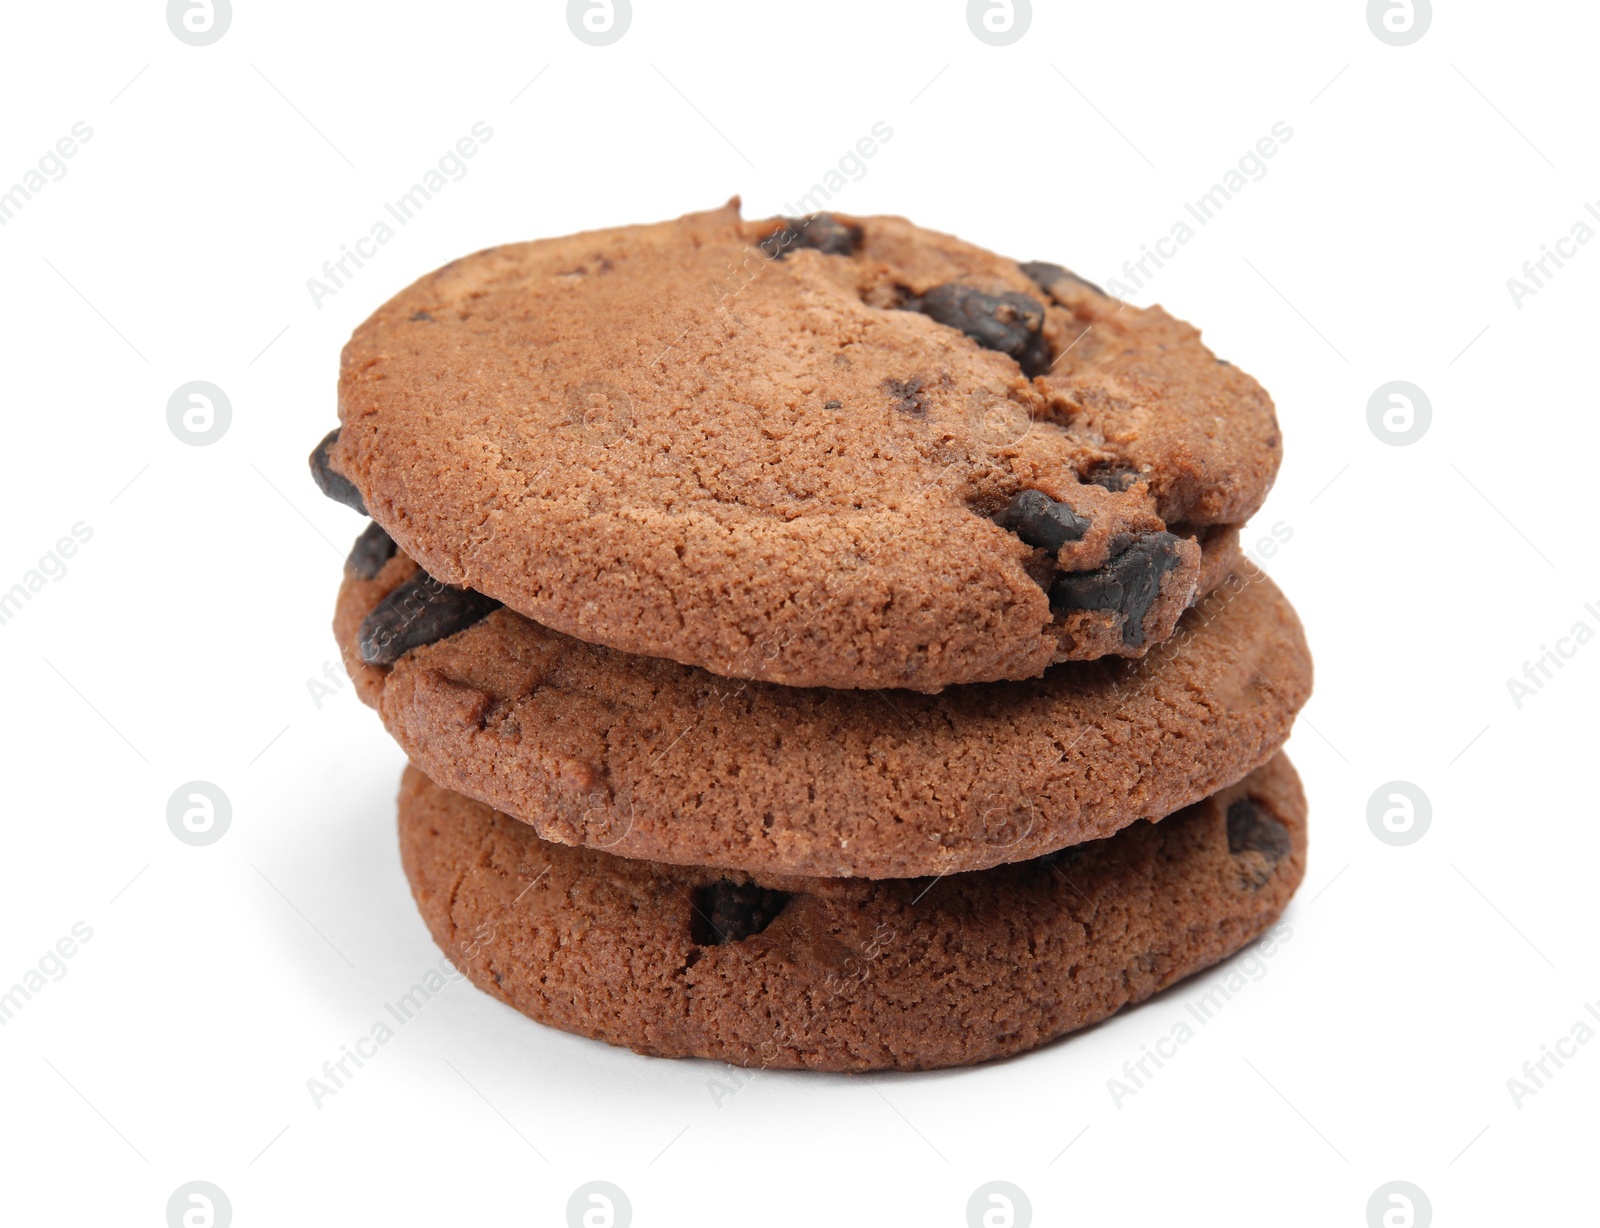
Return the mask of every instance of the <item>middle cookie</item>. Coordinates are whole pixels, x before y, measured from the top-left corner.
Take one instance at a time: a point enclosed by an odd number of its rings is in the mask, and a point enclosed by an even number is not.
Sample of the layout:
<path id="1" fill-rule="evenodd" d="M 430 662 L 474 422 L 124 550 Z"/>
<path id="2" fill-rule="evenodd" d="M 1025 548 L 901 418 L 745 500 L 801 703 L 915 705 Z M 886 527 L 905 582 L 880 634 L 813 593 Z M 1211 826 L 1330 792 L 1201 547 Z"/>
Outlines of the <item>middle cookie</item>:
<path id="1" fill-rule="evenodd" d="M 654 861 L 819 877 L 912 877 L 988 868 L 1104 837 L 1141 818 L 1156 819 L 1228 786 L 1268 760 L 1284 741 L 1311 688 L 1311 664 L 1299 622 L 1276 586 L 1254 567 L 1235 571 L 1185 616 L 1174 636 L 1144 658 L 1061 665 L 1035 680 L 967 685 L 934 696 L 902 691 L 828 691 L 731 680 L 665 660 L 633 656 L 570 638 L 462 590 L 443 589 L 375 529 L 363 536 L 347 567 L 333 627 L 356 688 L 414 762 L 438 782 L 532 824 L 543 839 Z M 380 630 L 393 637 L 386 652 L 371 651 Z"/>

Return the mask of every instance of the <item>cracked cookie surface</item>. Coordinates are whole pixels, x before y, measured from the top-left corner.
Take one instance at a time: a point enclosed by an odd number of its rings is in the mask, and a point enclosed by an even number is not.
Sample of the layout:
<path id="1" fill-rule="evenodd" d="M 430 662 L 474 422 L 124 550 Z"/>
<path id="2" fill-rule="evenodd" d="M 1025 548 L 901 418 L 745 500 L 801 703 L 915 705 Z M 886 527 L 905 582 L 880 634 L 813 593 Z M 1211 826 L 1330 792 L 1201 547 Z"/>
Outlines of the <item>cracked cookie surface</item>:
<path id="1" fill-rule="evenodd" d="M 744 678 L 801 686 L 937 690 L 955 683 L 1036 677 L 1055 661 L 1141 655 L 1167 638 L 1201 589 L 1205 541 L 1234 531 L 1261 503 L 1279 464 L 1279 436 L 1270 400 L 1249 376 L 1216 360 L 1186 323 L 1111 299 L 1057 265 L 1013 261 L 893 217 L 742 220 L 736 203 L 673 221 L 494 248 L 453 262 L 401 292 L 358 328 L 342 354 L 339 434 L 321 445 L 313 465 L 323 490 L 366 509 L 399 546 L 443 584 L 472 589 L 576 638 Z M 1028 491 L 1064 508 L 1083 532 L 1046 550 L 1002 524 L 1011 501 Z M 1153 578 L 1057 583 L 1113 567 L 1130 542 L 1171 534 Z"/>
<path id="2" fill-rule="evenodd" d="M 1273 926 L 1305 874 L 1305 800 L 1293 769 L 1281 754 L 1239 782 L 1177 813 L 1050 856 L 974 873 L 879 881 L 756 875 L 729 879 L 714 871 L 634 860 L 542 841 L 531 827 L 433 783 L 414 766 L 405 771 L 399 806 L 400 853 L 417 905 L 436 942 L 479 988 L 540 1022 L 651 1055 L 716 1058 L 740 1065 L 829 1070 L 926 1069 L 969 1064 L 1026 1051 L 1113 1014 L 1227 957 Z M 1238 815 L 1249 810 L 1251 831 L 1272 833 L 1237 848 Z"/>

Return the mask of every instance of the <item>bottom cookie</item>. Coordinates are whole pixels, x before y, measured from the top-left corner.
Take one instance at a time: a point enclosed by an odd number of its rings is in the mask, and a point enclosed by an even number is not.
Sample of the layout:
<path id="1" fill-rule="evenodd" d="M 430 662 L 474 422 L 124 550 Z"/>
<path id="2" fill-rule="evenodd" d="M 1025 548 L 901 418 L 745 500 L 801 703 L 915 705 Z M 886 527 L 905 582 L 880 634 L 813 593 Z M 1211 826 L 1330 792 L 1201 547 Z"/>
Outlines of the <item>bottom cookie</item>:
<path id="1" fill-rule="evenodd" d="M 530 826 L 436 785 L 413 766 L 404 773 L 398 813 L 402 860 L 421 913 L 436 941 L 476 985 L 542 1023 L 653 1055 L 716 1058 L 738 1065 L 847 1071 L 946 1068 L 1019 1053 L 1101 1019 L 1227 957 L 1275 922 L 1304 875 L 1306 806 L 1297 775 L 1281 753 L 1244 780 L 1157 823 L 1138 822 L 1110 837 L 1016 864 L 938 878 L 881 880 L 752 876 L 642 861 L 542 841 Z"/>

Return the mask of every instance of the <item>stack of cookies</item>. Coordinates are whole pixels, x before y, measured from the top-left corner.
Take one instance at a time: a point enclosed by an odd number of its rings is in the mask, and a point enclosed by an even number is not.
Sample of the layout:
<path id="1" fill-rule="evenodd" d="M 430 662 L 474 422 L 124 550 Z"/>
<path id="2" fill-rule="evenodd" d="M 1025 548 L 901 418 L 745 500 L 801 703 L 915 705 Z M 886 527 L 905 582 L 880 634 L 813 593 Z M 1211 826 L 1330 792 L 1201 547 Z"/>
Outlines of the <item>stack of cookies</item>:
<path id="1" fill-rule="evenodd" d="M 1019 263 L 893 217 L 741 220 L 737 203 L 679 220 L 491 249 L 452 263 L 401 292 L 359 327 L 342 355 L 338 428 L 311 456 L 321 489 L 372 519 L 348 557 L 334 628 L 358 690 L 409 756 L 398 814 L 403 865 L 435 940 L 479 987 L 540 1022 L 652 1054 L 826 1070 L 943 1068 L 1021 1052 L 1094 1022 L 1228 956 L 1274 923 L 1304 874 L 1306 804 L 1281 747 L 1310 689 L 1311 665 L 1297 617 L 1276 587 L 1239 552 L 1239 528 L 1265 499 L 1281 455 L 1268 395 L 1160 308 L 1135 309 L 1055 264 Z"/>

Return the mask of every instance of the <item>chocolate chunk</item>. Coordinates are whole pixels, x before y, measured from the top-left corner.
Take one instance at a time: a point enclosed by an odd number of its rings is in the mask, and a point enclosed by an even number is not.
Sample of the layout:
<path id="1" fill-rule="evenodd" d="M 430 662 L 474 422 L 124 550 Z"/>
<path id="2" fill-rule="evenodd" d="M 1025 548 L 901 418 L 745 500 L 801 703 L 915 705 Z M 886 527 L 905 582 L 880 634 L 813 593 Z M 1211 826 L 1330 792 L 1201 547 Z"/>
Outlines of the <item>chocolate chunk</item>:
<path id="1" fill-rule="evenodd" d="M 1118 493 L 1127 491 L 1137 482 L 1144 478 L 1143 474 L 1134 469 L 1104 464 L 1096 464 L 1084 473 L 1083 480 Z"/>
<path id="2" fill-rule="evenodd" d="M 893 400 L 895 409 L 915 417 L 920 417 L 927 412 L 929 402 L 924 398 L 925 384 L 921 376 L 914 376 L 906 380 L 886 379 L 883 384 Z"/>
<path id="3" fill-rule="evenodd" d="M 335 428 L 322 439 L 310 455 L 309 460 L 312 476 L 317 485 L 326 496 L 350 507 L 364 516 L 368 513 L 359 490 L 345 477 L 331 468 L 328 453 L 340 437 L 340 428 Z"/>
<path id="4" fill-rule="evenodd" d="M 1251 799 L 1240 799 L 1229 806 L 1226 819 L 1229 853 L 1236 855 L 1249 852 L 1261 853 L 1275 864 L 1291 853 L 1293 846 L 1291 834 L 1283 824 L 1265 812 Z"/>
<path id="5" fill-rule="evenodd" d="M 358 650 L 362 660 L 368 664 L 391 665 L 410 650 L 444 639 L 474 624 L 499 607 L 500 603 L 475 591 L 446 585 L 419 569 L 415 576 L 385 597 L 363 621 L 359 633 Z"/>
<path id="6" fill-rule="evenodd" d="M 1107 293 L 1099 286 L 1059 265 L 1047 262 L 1032 261 L 1020 264 L 1019 268 L 1032 280 L 1047 292 L 1053 284 L 1062 280 L 1069 280 L 1077 283 L 1104 297 Z"/>
<path id="7" fill-rule="evenodd" d="M 1135 646 L 1144 643 L 1143 619 L 1159 594 L 1162 577 L 1178 563 L 1179 538 L 1167 531 L 1136 536 L 1102 567 L 1093 571 L 1061 574 L 1050 589 L 1050 605 L 1057 610 L 1111 610 L 1125 617 L 1122 635 L 1124 645 Z"/>
<path id="8" fill-rule="evenodd" d="M 1293 843 L 1291 835 L 1285 826 L 1250 799 L 1242 799 L 1230 805 L 1225 818 L 1229 853 L 1242 859 L 1237 864 L 1242 887 L 1253 890 L 1258 889 L 1270 880 L 1278 863 L 1292 852 Z"/>
<path id="9" fill-rule="evenodd" d="M 841 222 L 831 214 L 820 213 L 797 219 L 785 218 L 783 226 L 760 241 L 759 246 L 771 259 L 783 259 L 791 250 L 802 248 L 817 250 L 825 254 L 848 256 L 853 254 L 859 249 L 863 236 L 862 226 Z"/>
<path id="10" fill-rule="evenodd" d="M 1024 490 L 1015 496 L 1001 514 L 999 523 L 1029 545 L 1042 548 L 1054 556 L 1064 544 L 1081 540 L 1090 527 L 1092 520 L 1077 515 L 1066 503 L 1057 502 L 1039 490 Z"/>
<path id="11" fill-rule="evenodd" d="M 906 303 L 906 309 L 919 311 L 940 323 L 958 329 L 981 346 L 1007 354 L 1019 363 L 1025 374 L 1031 377 L 1048 371 L 1052 362 L 1049 347 L 1041 332 L 1045 316 L 1043 305 L 1029 296 L 1013 291 L 992 295 L 963 284 L 951 282 L 937 287 Z"/>
<path id="12" fill-rule="evenodd" d="M 764 930 L 784 909 L 790 897 L 788 893 L 771 890 L 752 884 L 740 884 L 724 879 L 710 886 L 699 888 L 694 892 L 691 931 L 692 940 L 702 946 L 741 941 Z"/>
<path id="13" fill-rule="evenodd" d="M 374 521 L 357 539 L 348 557 L 348 565 L 359 578 L 367 580 L 375 578 L 389 559 L 396 555 L 397 545 L 381 526 Z"/>

